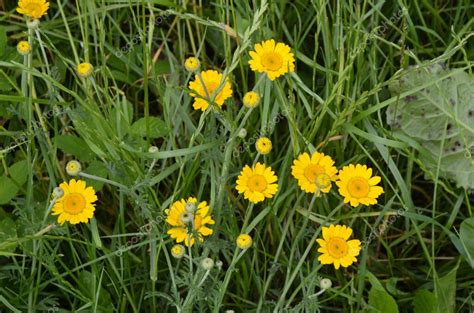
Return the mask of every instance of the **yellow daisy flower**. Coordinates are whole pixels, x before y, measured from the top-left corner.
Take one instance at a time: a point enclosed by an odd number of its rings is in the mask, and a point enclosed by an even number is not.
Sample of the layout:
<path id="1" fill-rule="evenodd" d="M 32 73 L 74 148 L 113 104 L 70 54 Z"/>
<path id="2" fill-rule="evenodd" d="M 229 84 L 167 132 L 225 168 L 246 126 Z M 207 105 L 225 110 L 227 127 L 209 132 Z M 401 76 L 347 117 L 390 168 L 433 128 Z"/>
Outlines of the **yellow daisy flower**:
<path id="1" fill-rule="evenodd" d="M 253 241 L 251 236 L 247 234 L 241 234 L 237 237 L 236 241 L 237 247 L 244 250 L 250 248 L 252 245 Z"/>
<path id="2" fill-rule="evenodd" d="M 44 0 L 19 0 L 17 9 L 15 10 L 19 13 L 29 17 L 33 19 L 38 19 L 45 15 L 49 8 L 49 2 Z"/>
<path id="3" fill-rule="evenodd" d="M 256 142 L 256 149 L 260 154 L 265 155 L 269 153 L 272 149 L 272 143 L 270 139 L 266 137 L 260 137 Z"/>
<path id="4" fill-rule="evenodd" d="M 198 58 L 194 57 L 190 57 L 185 60 L 185 69 L 190 72 L 194 72 L 198 70 L 200 66 L 200 62 Z"/>
<path id="5" fill-rule="evenodd" d="M 372 176 L 372 169 L 364 165 L 357 164 L 357 165 L 349 164 L 351 165 L 345 166 L 339 171 L 338 176 L 339 180 L 335 183 L 339 188 L 340 195 L 344 197 L 344 202 L 347 203 L 354 207 L 358 206 L 359 204 L 368 205 L 376 204 L 379 196 L 384 193 L 383 188 L 379 186 L 375 186 L 382 180 L 379 176 Z"/>
<path id="6" fill-rule="evenodd" d="M 270 80 L 274 80 L 280 76 L 286 73 L 294 71 L 294 63 L 295 61 L 293 53 L 290 52 L 290 47 L 283 43 L 277 43 L 272 39 L 255 45 L 255 51 L 251 51 L 249 52 L 251 59 L 249 62 L 251 69 L 256 72 L 265 72 Z"/>
<path id="7" fill-rule="evenodd" d="M 214 91 L 220 87 L 223 77 L 223 75 L 214 70 L 208 70 L 200 73 L 201 79 L 198 74 L 195 75 L 195 79 L 189 83 L 189 88 L 192 92 L 189 94 L 195 99 L 192 107 L 196 110 L 200 110 L 205 111 L 209 106 L 209 101 L 208 96 L 212 98 L 214 96 L 213 102 L 219 107 L 221 107 L 226 99 L 232 96 L 232 88 L 230 83 L 227 78 L 224 85 L 216 95 L 213 95 Z"/>
<path id="8" fill-rule="evenodd" d="M 254 108 L 258 105 L 260 101 L 260 98 L 259 94 L 253 91 L 250 91 L 245 94 L 243 98 L 243 105 L 248 108 Z"/>
<path id="9" fill-rule="evenodd" d="M 76 72 L 79 77 L 84 78 L 89 77 L 93 72 L 93 67 L 90 63 L 84 62 L 85 63 L 80 63 L 76 68 Z"/>
<path id="10" fill-rule="evenodd" d="M 319 152 L 314 152 L 311 156 L 307 153 L 304 153 L 299 156 L 297 160 L 294 160 L 292 168 L 292 175 L 298 180 L 298 184 L 302 190 L 308 193 L 316 193 L 318 196 L 320 192 L 327 193 L 329 192 L 332 186 L 332 181 L 336 181 L 337 177 L 337 170 L 331 157 Z"/>
<path id="11" fill-rule="evenodd" d="M 165 210 L 167 217 L 166 222 L 172 227 L 167 233 L 179 243 L 183 242 L 187 246 L 193 246 L 196 240 L 196 239 L 203 243 L 203 237 L 211 235 L 214 231 L 206 226 L 211 225 L 215 223 L 215 222 L 209 214 L 209 207 L 206 201 L 203 201 L 197 204 L 197 199 L 193 197 L 189 197 L 187 200 L 182 199 L 173 203 L 170 209 Z"/>
<path id="12" fill-rule="evenodd" d="M 252 169 L 247 164 L 242 170 L 237 180 L 237 184 L 236 188 L 239 194 L 244 194 L 244 198 L 253 203 L 257 203 L 262 201 L 266 198 L 272 198 L 278 189 L 277 180 L 278 179 L 270 167 L 266 167 L 265 165 L 258 162 Z"/>
<path id="13" fill-rule="evenodd" d="M 94 187 L 86 187 L 86 181 L 71 179 L 68 184 L 65 182 L 61 183 L 59 187 L 63 190 L 64 194 L 58 199 L 56 201 L 52 209 L 52 215 L 58 215 L 58 223 L 62 225 L 66 221 L 72 224 L 86 223 L 94 216 L 95 206 L 94 202 L 98 199 L 93 188 Z"/>
<path id="14" fill-rule="evenodd" d="M 335 269 L 339 269 L 340 266 L 346 267 L 350 266 L 353 262 L 357 262 L 356 256 L 359 256 L 361 242 L 357 239 L 353 240 L 348 240 L 352 233 L 352 229 L 349 227 L 338 225 L 331 225 L 328 227 L 322 227 L 322 231 L 323 239 L 318 239 L 316 240 L 320 247 L 317 252 L 323 253 L 317 259 L 323 264 L 334 264 Z"/>

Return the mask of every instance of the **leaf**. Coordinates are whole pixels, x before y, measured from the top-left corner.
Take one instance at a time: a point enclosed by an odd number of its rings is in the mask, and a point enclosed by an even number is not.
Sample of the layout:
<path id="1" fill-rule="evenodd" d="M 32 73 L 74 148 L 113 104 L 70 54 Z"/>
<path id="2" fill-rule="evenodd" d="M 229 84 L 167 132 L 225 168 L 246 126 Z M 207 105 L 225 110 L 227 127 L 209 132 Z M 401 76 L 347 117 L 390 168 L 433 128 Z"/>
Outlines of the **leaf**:
<path id="1" fill-rule="evenodd" d="M 27 160 L 23 160 L 16 163 L 9 168 L 9 175 L 11 179 L 15 182 L 21 187 L 22 185 L 26 183 L 28 176 L 28 164 Z"/>
<path id="2" fill-rule="evenodd" d="M 393 297 L 388 294 L 384 289 L 380 289 L 373 285 L 369 293 L 369 304 L 371 307 L 371 312 L 392 313 L 398 313 L 398 307 Z"/>
<path id="3" fill-rule="evenodd" d="M 7 39 L 6 30 L 4 26 L 0 27 L 0 57 L 4 55 L 6 50 L 7 44 Z"/>
<path id="4" fill-rule="evenodd" d="M 91 150 L 87 144 L 83 139 L 73 135 L 59 135 L 55 137 L 55 142 L 59 149 L 66 153 L 74 156 L 81 160 L 85 161 L 89 161 L 93 158 L 93 154 Z"/>
<path id="5" fill-rule="evenodd" d="M 436 298 L 432 292 L 431 292 L 426 289 L 419 289 L 416 293 L 413 302 L 414 309 L 414 313 L 432 313 L 436 312 L 437 308 L 437 303 Z"/>
<path id="6" fill-rule="evenodd" d="M 10 218 L 8 217 L 3 219 L 0 222 L 0 250 L 3 252 L 13 252 L 18 244 L 14 241 L 11 241 L 17 238 L 17 234 L 15 222 Z"/>
<path id="7" fill-rule="evenodd" d="M 457 266 L 443 277 L 439 278 L 435 280 L 435 295 L 438 300 L 438 312 L 443 313 L 450 313 L 455 312 L 455 305 L 456 283 L 456 278 Z"/>
<path id="8" fill-rule="evenodd" d="M 92 161 L 85 171 L 86 173 L 105 178 L 107 178 L 108 174 L 108 170 L 106 166 L 102 163 L 98 161 Z M 103 187 L 104 183 L 96 180 L 90 179 L 86 178 L 88 179 L 85 179 L 87 187 L 88 186 L 89 186 L 93 187 L 95 191 L 100 191 Z"/>
<path id="9" fill-rule="evenodd" d="M 13 180 L 5 176 L 1 176 L 0 179 L 0 187 L 1 185 L 0 192 L 0 205 L 9 203 L 12 198 L 18 193 L 19 189 Z"/>
<path id="10" fill-rule="evenodd" d="M 460 229 L 460 238 L 465 250 L 466 254 L 465 256 L 468 262 L 473 269 L 474 267 L 474 239 L 473 241 L 474 235 L 474 217 L 470 217 L 472 218 L 465 219 L 461 224 Z"/>
<path id="11" fill-rule="evenodd" d="M 419 143 L 424 148 L 430 153 L 420 153 L 419 157 L 421 162 L 425 164 L 428 170 L 436 173 L 438 161 L 440 159 L 440 176 L 456 181 L 457 186 L 467 189 L 474 189 L 474 164 L 471 159 L 474 152 L 474 101 L 474 76 L 470 75 L 459 69 L 451 70 L 447 69 L 441 64 L 434 64 L 426 66 L 411 67 L 402 72 L 401 78 L 390 85 L 389 89 L 394 97 L 400 97 L 400 101 L 395 102 L 387 108 L 387 122 L 396 131 L 402 132 Z"/>
<path id="12" fill-rule="evenodd" d="M 168 128 L 165 123 L 165 122 L 160 119 L 156 117 L 149 117 L 147 118 L 142 118 L 138 120 L 132 125 L 131 129 L 131 133 L 138 136 L 145 137 L 147 134 L 146 124 L 148 120 L 149 134 L 150 138 L 157 138 L 165 136 L 168 132 Z"/>

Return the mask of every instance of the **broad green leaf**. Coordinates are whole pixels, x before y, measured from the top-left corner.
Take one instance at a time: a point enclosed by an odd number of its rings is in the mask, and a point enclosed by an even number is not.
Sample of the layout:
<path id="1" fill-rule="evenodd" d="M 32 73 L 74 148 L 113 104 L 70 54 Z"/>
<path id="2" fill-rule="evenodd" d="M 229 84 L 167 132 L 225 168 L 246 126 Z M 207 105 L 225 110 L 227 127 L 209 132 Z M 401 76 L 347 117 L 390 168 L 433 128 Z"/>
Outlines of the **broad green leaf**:
<path id="1" fill-rule="evenodd" d="M 12 198 L 18 193 L 19 189 L 13 180 L 5 176 L 0 176 L 0 187 L 1 185 L 0 192 L 0 205 L 9 203 Z"/>
<path id="2" fill-rule="evenodd" d="M 92 152 L 86 143 L 82 138 L 77 137 L 73 135 L 60 135 L 55 137 L 55 142 L 59 149 L 66 153 L 74 156 L 81 160 L 86 161 L 90 160 L 94 157 Z"/>
<path id="3" fill-rule="evenodd" d="M 446 275 L 442 277 L 435 280 L 435 294 L 438 301 L 438 313 L 450 313 L 455 312 L 455 306 L 456 284 L 456 280 L 457 266 Z"/>
<path id="4" fill-rule="evenodd" d="M 101 162 L 97 161 L 94 161 L 90 163 L 90 164 L 85 170 L 86 173 L 105 178 L 107 178 L 108 174 L 108 169 Z M 105 183 L 96 180 L 90 179 L 86 178 L 88 179 L 85 179 L 87 186 L 89 186 L 93 187 L 95 191 L 97 191 L 101 190 L 104 184 Z"/>
<path id="5" fill-rule="evenodd" d="M 9 168 L 9 174 L 10 178 L 20 186 L 21 186 L 26 183 L 28 176 L 28 163 L 25 159 L 16 163 Z"/>
<path id="6" fill-rule="evenodd" d="M 398 313 L 398 307 L 393 297 L 388 294 L 384 289 L 380 289 L 376 286 L 372 286 L 372 287 L 369 293 L 369 298 L 370 312 L 391 313 Z"/>
<path id="7" fill-rule="evenodd" d="M 131 133 L 139 136 L 144 137 L 147 135 L 147 131 L 146 126 L 148 120 L 149 134 L 150 138 L 157 138 L 165 136 L 168 132 L 168 128 L 165 123 L 165 122 L 160 119 L 156 117 L 149 117 L 147 118 L 142 118 L 138 120 L 132 125 L 131 129 Z"/>
<path id="8" fill-rule="evenodd" d="M 440 159 L 440 176 L 454 180 L 458 186 L 467 189 L 474 189 L 474 164 L 472 156 L 474 152 L 474 97 L 474 76 L 459 70 L 450 70 L 439 64 L 425 66 L 413 67 L 402 72 L 401 78 L 390 85 L 389 89 L 394 97 L 400 97 L 400 100 L 390 105 L 387 110 L 387 122 L 396 131 L 402 132 L 418 142 L 430 154 L 420 153 L 420 159 L 430 171 L 436 172 L 438 161 Z M 419 88 L 426 85 L 428 81 L 432 83 L 427 88 Z"/>
<path id="9" fill-rule="evenodd" d="M 419 289 L 416 293 L 413 302 L 414 309 L 414 313 L 435 313 L 437 309 L 437 303 L 436 298 L 433 293 L 429 291 L 426 289 Z"/>
<path id="10" fill-rule="evenodd" d="M 17 238 L 17 234 L 15 222 L 10 218 L 9 217 L 2 219 L 0 222 L 0 250 L 4 252 L 13 252 L 15 249 L 17 245 L 13 240 Z"/>
<path id="11" fill-rule="evenodd" d="M 466 253 L 465 257 L 472 268 L 474 268 L 474 217 L 470 217 L 472 218 L 465 219 L 461 224 L 460 229 L 460 238 Z"/>

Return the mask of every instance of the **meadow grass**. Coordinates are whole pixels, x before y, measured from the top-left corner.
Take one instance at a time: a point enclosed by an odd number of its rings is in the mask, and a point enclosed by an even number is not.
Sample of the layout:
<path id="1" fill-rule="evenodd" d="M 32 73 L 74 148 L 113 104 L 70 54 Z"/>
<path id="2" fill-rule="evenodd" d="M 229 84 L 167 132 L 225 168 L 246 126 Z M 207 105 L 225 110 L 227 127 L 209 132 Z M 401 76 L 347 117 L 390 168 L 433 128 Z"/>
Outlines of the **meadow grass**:
<path id="1" fill-rule="evenodd" d="M 391 95 L 387 86 L 401 78 L 402 69 L 410 65 L 439 62 L 471 74 L 473 65 L 474 3 L 468 0 L 452 1 L 320 1 L 166 1 L 123 0 L 53 1 L 37 30 L 27 28 L 24 17 L 15 12 L 17 1 L 0 1 L 0 128 L 1 156 L 0 205 L 0 312 L 262 312 L 473 312 L 474 276 L 469 257 L 474 244 L 459 233 L 461 223 L 472 217 L 472 194 L 425 166 L 414 143 L 396 136 L 386 122 L 385 109 L 416 89 L 399 96 Z M 352 163 L 368 164 L 382 179 L 383 194 L 376 205 L 352 207 L 344 203 L 334 184 L 332 191 L 319 197 L 302 191 L 291 174 L 291 165 L 300 153 L 318 151 L 331 156 L 339 168 Z M 166 210 L 177 200 L 193 196 L 210 204 L 214 233 L 187 251 L 187 257 L 178 260 L 169 253 L 175 241 L 167 235 Z M 59 226 L 51 212 L 51 193 L 59 184 L 71 178 L 64 168 L 69 160 L 78 160 L 84 169 L 81 177 L 98 192 L 95 215 L 89 224 Z M 183 68 L 186 57 L 197 56 L 203 69 L 217 69 L 232 82 L 233 95 L 222 108 L 194 111 L 187 84 L 195 77 Z M 319 264 L 316 239 L 321 237 L 322 225 L 343 224 L 353 228 L 353 237 L 364 243 L 357 262 L 345 269 Z M 249 69 L 249 51 L 259 42 L 271 38 L 289 45 L 296 58 L 296 70 L 273 81 Z M 259 161 L 272 167 L 278 177 L 278 193 L 272 198 L 253 205 L 236 192 L 235 184 L 242 167 Z M 274 147 L 268 155 L 258 155 L 253 144 L 262 134 L 270 138 Z M 262 97 L 259 107 L 250 110 L 242 105 L 243 94 L 254 89 Z M 250 233 L 255 244 L 245 251 L 236 247 L 235 240 L 240 233 Z M 77 63 L 88 62 L 94 66 L 93 76 L 83 79 L 75 75 Z M 14 48 L 21 39 L 31 43 L 33 52 L 23 58 Z M 208 271 L 199 264 L 208 257 L 218 264 Z M 320 280 L 329 277 L 333 287 L 321 292 Z M 243 127 L 247 132 L 245 139 L 238 135 Z"/>

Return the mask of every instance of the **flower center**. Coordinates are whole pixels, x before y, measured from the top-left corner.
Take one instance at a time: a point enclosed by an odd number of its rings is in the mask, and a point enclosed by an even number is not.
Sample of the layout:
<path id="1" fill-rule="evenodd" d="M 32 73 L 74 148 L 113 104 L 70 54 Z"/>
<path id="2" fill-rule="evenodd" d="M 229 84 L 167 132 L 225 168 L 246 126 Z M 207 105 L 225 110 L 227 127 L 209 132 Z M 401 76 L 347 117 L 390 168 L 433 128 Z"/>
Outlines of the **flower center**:
<path id="1" fill-rule="evenodd" d="M 78 193 L 72 193 L 68 195 L 67 195 L 63 201 L 63 207 L 64 211 L 70 214 L 78 214 L 82 213 L 86 206 L 86 201 L 83 195 L 82 195 Z"/>
<path id="2" fill-rule="evenodd" d="M 262 57 L 261 61 L 263 66 L 268 70 L 273 71 L 277 71 L 282 67 L 283 63 L 283 61 L 281 55 L 275 52 L 268 52 Z"/>
<path id="3" fill-rule="evenodd" d="M 27 3 L 24 10 L 25 11 L 29 12 L 32 16 L 36 16 L 41 14 L 41 6 L 36 3 Z"/>
<path id="4" fill-rule="evenodd" d="M 251 191 L 262 192 L 266 189 L 267 185 L 267 182 L 263 175 L 255 175 L 248 179 L 248 187 Z"/>
<path id="5" fill-rule="evenodd" d="M 317 178 L 320 174 L 324 174 L 325 172 L 324 168 L 322 166 L 314 164 L 311 164 L 307 166 L 304 171 L 304 176 L 311 182 L 316 183 Z"/>
<path id="6" fill-rule="evenodd" d="M 369 193 L 370 189 L 370 187 L 367 180 L 363 178 L 359 177 L 355 177 L 350 180 L 347 187 L 348 191 L 351 195 L 352 196 L 356 198 L 362 198 L 366 197 Z"/>
<path id="7" fill-rule="evenodd" d="M 333 257 L 338 259 L 343 257 L 347 255 L 348 251 L 348 246 L 345 240 L 339 237 L 332 237 L 327 243 L 327 249 L 329 254 Z"/>
<path id="8" fill-rule="evenodd" d="M 321 173 L 316 176 L 315 182 L 318 188 L 323 189 L 329 187 L 331 184 L 331 179 L 329 175 L 325 173 Z"/>

